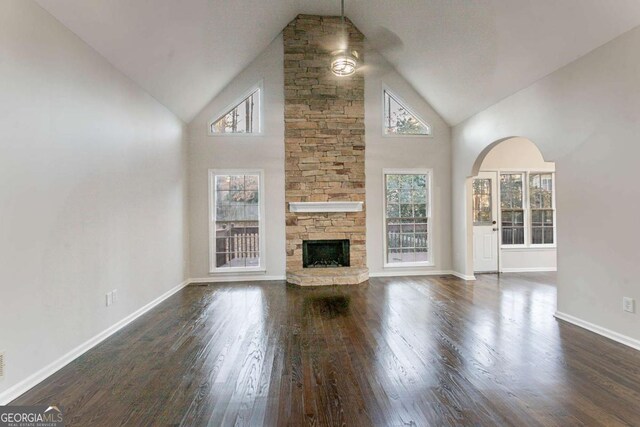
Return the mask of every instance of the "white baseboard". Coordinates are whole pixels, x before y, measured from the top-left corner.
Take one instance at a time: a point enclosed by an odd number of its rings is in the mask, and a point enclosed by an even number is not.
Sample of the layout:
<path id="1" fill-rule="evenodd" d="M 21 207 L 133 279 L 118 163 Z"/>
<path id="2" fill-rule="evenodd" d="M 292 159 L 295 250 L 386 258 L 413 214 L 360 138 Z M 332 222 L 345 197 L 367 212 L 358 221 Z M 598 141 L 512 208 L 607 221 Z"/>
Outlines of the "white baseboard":
<path id="1" fill-rule="evenodd" d="M 187 280 L 188 284 L 205 283 L 239 282 L 268 281 L 281 281 L 286 280 L 286 276 L 282 276 L 274 275 L 270 276 L 260 275 L 232 275 L 228 276 L 216 276 L 201 278 L 191 278 Z M 476 280 L 475 276 L 466 276 L 450 270 L 396 270 L 392 271 L 370 272 L 369 277 L 390 277 L 413 276 L 453 275 L 464 280 L 471 281 Z"/>
<path id="2" fill-rule="evenodd" d="M 463 280 L 470 281 L 475 281 L 476 279 L 475 275 L 467 275 L 454 271 L 450 271 L 450 274 L 455 276 Z"/>
<path id="3" fill-rule="evenodd" d="M 184 281 L 142 307 L 80 345 L 30 376 L 14 385 L 0 394 L 0 405 L 6 405 L 56 372 L 127 325 L 188 285 L 189 281 Z"/>
<path id="4" fill-rule="evenodd" d="M 390 277 L 413 276 L 421 276 L 444 275 L 452 275 L 467 281 L 472 281 L 476 280 L 475 276 L 467 276 L 457 272 L 449 270 L 398 270 L 396 271 L 384 271 L 380 272 L 370 273 L 370 277 Z"/>
<path id="5" fill-rule="evenodd" d="M 501 271 L 503 273 L 512 273 L 533 272 L 556 272 L 558 268 L 554 267 L 531 267 L 529 268 L 502 268 Z"/>
<path id="6" fill-rule="evenodd" d="M 282 281 L 286 280 L 286 276 L 282 276 L 248 275 L 244 276 L 236 275 L 228 276 L 216 276 L 201 278 L 191 278 L 187 280 L 188 284 L 207 283 L 242 282 L 267 281 Z M 452 275 L 467 281 L 472 281 L 476 280 L 475 276 L 467 276 L 453 271 L 447 270 L 400 270 L 396 271 L 371 272 L 368 276 L 372 278 L 379 277 L 391 277 L 414 276 Z"/>
<path id="7" fill-rule="evenodd" d="M 190 284 L 195 283 L 209 283 L 232 282 L 240 282 L 245 281 L 249 282 L 258 281 L 281 281 L 286 280 L 285 276 L 274 275 L 270 276 L 264 275 L 230 275 L 228 276 L 214 276 L 202 278 L 191 278 L 186 281 Z"/>
<path id="8" fill-rule="evenodd" d="M 622 344 L 626 345 L 640 351 L 640 340 L 635 339 L 600 326 L 589 322 L 568 314 L 557 311 L 554 315 L 556 318 L 573 324 Z"/>
<path id="9" fill-rule="evenodd" d="M 421 276 L 444 275 L 448 275 L 452 273 L 450 271 L 434 270 L 411 270 L 396 269 L 392 270 L 376 272 L 370 272 L 368 277 L 391 277 L 414 276 Z"/>

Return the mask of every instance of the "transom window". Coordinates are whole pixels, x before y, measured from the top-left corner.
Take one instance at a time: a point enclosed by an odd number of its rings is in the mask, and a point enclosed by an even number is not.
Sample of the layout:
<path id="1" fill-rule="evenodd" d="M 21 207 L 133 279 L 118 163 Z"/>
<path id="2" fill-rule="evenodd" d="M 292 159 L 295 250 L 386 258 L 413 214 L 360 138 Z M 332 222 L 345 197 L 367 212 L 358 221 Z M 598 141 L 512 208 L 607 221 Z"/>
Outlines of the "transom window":
<path id="1" fill-rule="evenodd" d="M 210 171 L 211 222 L 210 227 L 211 232 L 210 263 L 210 272 L 236 270 L 258 270 L 264 265 L 262 245 L 263 235 L 262 175 L 262 171 Z"/>
<path id="2" fill-rule="evenodd" d="M 501 238 L 502 245 L 551 245 L 555 244 L 554 174 L 550 172 L 509 172 L 500 174 Z"/>
<path id="3" fill-rule="evenodd" d="M 233 107 L 217 118 L 210 124 L 209 132 L 213 135 L 220 134 L 251 134 L 260 133 L 260 98 L 261 92 L 260 88 L 255 88 L 249 95 L 245 97 Z"/>
<path id="4" fill-rule="evenodd" d="M 431 172 L 418 170 L 398 171 L 393 170 L 384 172 L 385 206 L 385 261 L 386 266 L 401 265 L 405 266 L 416 265 L 431 265 L 432 259 L 430 249 L 430 198 Z"/>
<path id="5" fill-rule="evenodd" d="M 415 114 L 396 96 L 385 89 L 383 93 L 384 111 L 384 133 L 388 135 L 421 135 L 426 136 L 431 135 L 431 130 L 429 126 Z"/>

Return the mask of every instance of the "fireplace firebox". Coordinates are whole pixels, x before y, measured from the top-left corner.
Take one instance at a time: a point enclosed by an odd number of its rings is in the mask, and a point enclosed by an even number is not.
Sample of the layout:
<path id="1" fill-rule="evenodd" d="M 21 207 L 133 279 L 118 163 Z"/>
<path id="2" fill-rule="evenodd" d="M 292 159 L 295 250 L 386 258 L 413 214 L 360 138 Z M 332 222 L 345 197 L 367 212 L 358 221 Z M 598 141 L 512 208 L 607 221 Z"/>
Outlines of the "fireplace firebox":
<path id="1" fill-rule="evenodd" d="M 303 241 L 303 268 L 309 268 L 350 267 L 349 244 L 349 240 L 344 240 L 307 240 Z"/>

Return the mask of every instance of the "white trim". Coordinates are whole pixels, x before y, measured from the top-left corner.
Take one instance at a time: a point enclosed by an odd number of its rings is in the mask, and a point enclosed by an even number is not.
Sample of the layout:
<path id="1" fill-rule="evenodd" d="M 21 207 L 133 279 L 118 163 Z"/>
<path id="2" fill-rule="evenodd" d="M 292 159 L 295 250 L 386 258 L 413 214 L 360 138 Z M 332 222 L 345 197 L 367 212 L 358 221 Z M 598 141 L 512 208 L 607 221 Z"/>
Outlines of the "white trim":
<path id="1" fill-rule="evenodd" d="M 556 318 L 567 322 L 590 331 L 637 350 L 640 350 L 640 340 L 635 339 L 611 330 L 589 322 L 571 315 L 562 312 L 556 311 L 554 315 Z"/>
<path id="2" fill-rule="evenodd" d="M 410 269 L 402 272 L 401 270 L 393 271 L 370 272 L 368 277 L 392 277 L 415 276 L 423 276 L 446 275 L 451 275 L 466 281 L 475 281 L 476 277 L 473 275 L 464 275 L 458 272 L 451 270 L 418 270 Z"/>
<path id="3" fill-rule="evenodd" d="M 414 276 L 423 276 L 446 275 L 453 275 L 451 271 L 445 270 L 413 270 L 415 269 L 402 270 L 398 269 L 393 271 L 382 271 L 373 273 L 371 272 L 369 273 L 369 277 L 391 277 Z"/>
<path id="4" fill-rule="evenodd" d="M 382 168 L 382 222 L 383 244 L 382 262 L 384 270 L 390 268 L 417 267 L 431 267 L 435 265 L 433 249 L 433 232 L 432 228 L 434 220 L 432 205 L 433 201 L 434 176 L 432 168 L 404 168 L 400 169 L 390 168 Z M 423 174 L 428 176 L 427 196 L 426 200 L 427 206 L 427 210 L 426 214 L 428 219 L 427 227 L 428 249 L 428 260 L 419 262 L 397 263 L 389 263 L 387 259 L 388 254 L 386 225 L 387 217 L 386 203 L 387 199 L 386 186 L 386 176 L 390 174 L 407 175 L 416 175 Z"/>
<path id="5" fill-rule="evenodd" d="M 255 136 L 260 136 L 264 135 L 263 127 L 264 107 L 264 87 L 263 80 L 260 80 L 242 93 L 241 97 L 237 98 L 229 104 L 218 114 L 214 116 L 214 118 L 207 121 L 207 135 L 215 137 L 226 137 L 230 136 L 233 137 L 244 136 L 248 137 Z M 259 91 L 258 126 L 258 132 L 244 133 L 220 133 L 212 132 L 211 129 L 212 125 L 224 116 L 234 109 L 248 97 L 257 90 Z"/>
<path id="6" fill-rule="evenodd" d="M 498 176 L 497 180 L 498 188 L 498 226 L 500 234 L 498 241 L 500 250 L 521 249 L 557 249 L 557 227 L 556 186 L 556 174 L 555 170 L 549 171 L 541 170 L 537 168 L 521 168 L 517 169 L 507 168 L 500 168 L 498 169 L 485 169 L 478 172 L 496 172 Z M 523 174 L 523 194 L 524 230 L 524 244 L 502 244 L 502 210 L 500 207 L 501 201 L 500 180 L 502 174 Z M 546 244 L 535 244 L 531 243 L 532 225 L 531 223 L 532 211 L 530 204 L 530 174 L 552 174 L 552 206 L 554 225 L 553 224 L 554 236 L 554 243 Z"/>
<path id="7" fill-rule="evenodd" d="M 241 282 L 272 281 L 281 281 L 286 280 L 286 275 L 248 275 L 244 276 L 238 275 L 231 275 L 229 276 L 220 276 L 201 278 L 191 278 L 187 280 L 188 284 L 207 283 Z M 469 276 L 450 270 L 418 270 L 410 269 L 403 271 L 399 269 L 394 271 L 385 271 L 369 273 L 369 277 L 391 277 L 416 276 L 451 275 L 467 281 L 476 281 L 476 276 Z"/>
<path id="8" fill-rule="evenodd" d="M 187 280 L 174 287 L 103 331 L 83 343 L 23 380 L 14 385 L 0 394 L 0 405 L 6 405 L 26 392 L 91 349 L 158 305 L 191 283 Z"/>
<path id="9" fill-rule="evenodd" d="M 534 246 L 528 246 L 530 247 L 523 246 L 519 246 L 515 247 L 511 246 L 504 246 L 501 250 L 505 252 L 546 252 L 553 251 L 557 250 L 557 246 L 553 245 L 536 245 Z"/>
<path id="10" fill-rule="evenodd" d="M 466 275 L 455 271 L 451 271 L 450 274 L 459 278 L 466 281 L 475 281 L 476 279 L 475 275 Z"/>
<path id="11" fill-rule="evenodd" d="M 503 268 L 499 271 L 502 273 L 512 273 L 533 272 L 556 272 L 558 268 L 554 267 L 532 267 L 528 268 L 524 267 L 526 268 Z"/>
<path id="12" fill-rule="evenodd" d="M 430 261 L 415 261 L 413 262 L 406 262 L 384 263 L 382 268 L 391 270 L 395 269 L 399 269 L 413 267 L 433 267 L 436 265 Z"/>
<path id="13" fill-rule="evenodd" d="M 433 127 L 410 107 L 409 108 L 408 103 L 393 90 L 389 88 L 388 84 L 383 83 L 381 92 L 382 100 L 382 136 L 394 138 L 397 137 L 404 137 L 417 138 L 415 137 L 429 138 L 433 137 Z M 406 134 L 388 133 L 386 132 L 385 97 L 385 92 L 388 92 L 390 97 L 392 98 L 413 116 L 419 120 L 428 130 L 428 134 Z"/>
<path id="14" fill-rule="evenodd" d="M 244 281 L 248 282 L 261 281 L 279 281 L 286 280 L 286 275 L 259 275 L 249 274 L 247 275 L 230 275 L 226 276 L 222 275 L 218 275 L 210 277 L 202 278 L 191 278 L 188 280 L 188 284 L 205 283 L 238 282 L 242 282 Z"/>
<path id="15" fill-rule="evenodd" d="M 292 212 L 361 212 L 363 209 L 363 202 L 361 201 L 354 202 L 342 201 L 335 201 L 331 202 L 289 202 L 289 211 Z"/>
<path id="16" fill-rule="evenodd" d="M 475 227 L 491 227 L 493 231 L 498 233 L 496 240 L 496 258 L 497 271 L 500 271 L 501 261 L 502 263 L 501 242 L 501 220 L 500 216 L 501 212 L 500 201 L 500 190 L 499 173 L 496 171 L 489 171 L 479 171 L 477 175 L 471 179 L 471 202 L 472 234 L 471 238 L 472 244 L 472 251 L 473 255 L 472 260 L 474 273 L 479 273 L 496 272 L 496 270 L 490 271 L 484 271 L 476 270 L 475 259 Z M 476 225 L 473 222 L 473 181 L 476 179 L 490 179 L 492 183 L 491 188 L 491 203 L 492 225 Z"/>
<path id="17" fill-rule="evenodd" d="M 265 174 L 263 169 L 208 169 L 208 188 L 209 210 L 208 216 L 209 238 L 209 274 L 253 273 L 266 271 L 266 245 L 265 238 L 266 234 L 265 207 Z M 216 198 L 217 192 L 215 188 L 215 177 L 218 175 L 251 175 L 250 174 L 259 175 L 259 244 L 259 265 L 254 267 L 245 267 L 217 268 L 215 265 L 215 228 Z"/>

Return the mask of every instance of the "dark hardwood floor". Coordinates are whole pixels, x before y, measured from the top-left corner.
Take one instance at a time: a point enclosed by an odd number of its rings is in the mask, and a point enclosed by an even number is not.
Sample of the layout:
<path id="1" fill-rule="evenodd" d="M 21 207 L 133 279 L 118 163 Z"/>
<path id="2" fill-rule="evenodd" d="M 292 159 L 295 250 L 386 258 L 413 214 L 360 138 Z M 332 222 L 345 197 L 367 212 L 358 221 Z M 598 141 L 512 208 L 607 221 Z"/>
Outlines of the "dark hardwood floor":
<path id="1" fill-rule="evenodd" d="M 343 287 L 301 289 L 278 282 L 190 286 L 16 400 L 14 404 L 59 404 L 65 407 L 67 426 L 234 425 L 406 426 L 479 425 L 549 426 L 640 425 L 640 352 L 554 318 L 556 294 L 555 275 L 548 273 L 481 275 L 476 282 L 468 283 L 452 277 L 412 277 L 373 279 L 367 284 Z"/>

